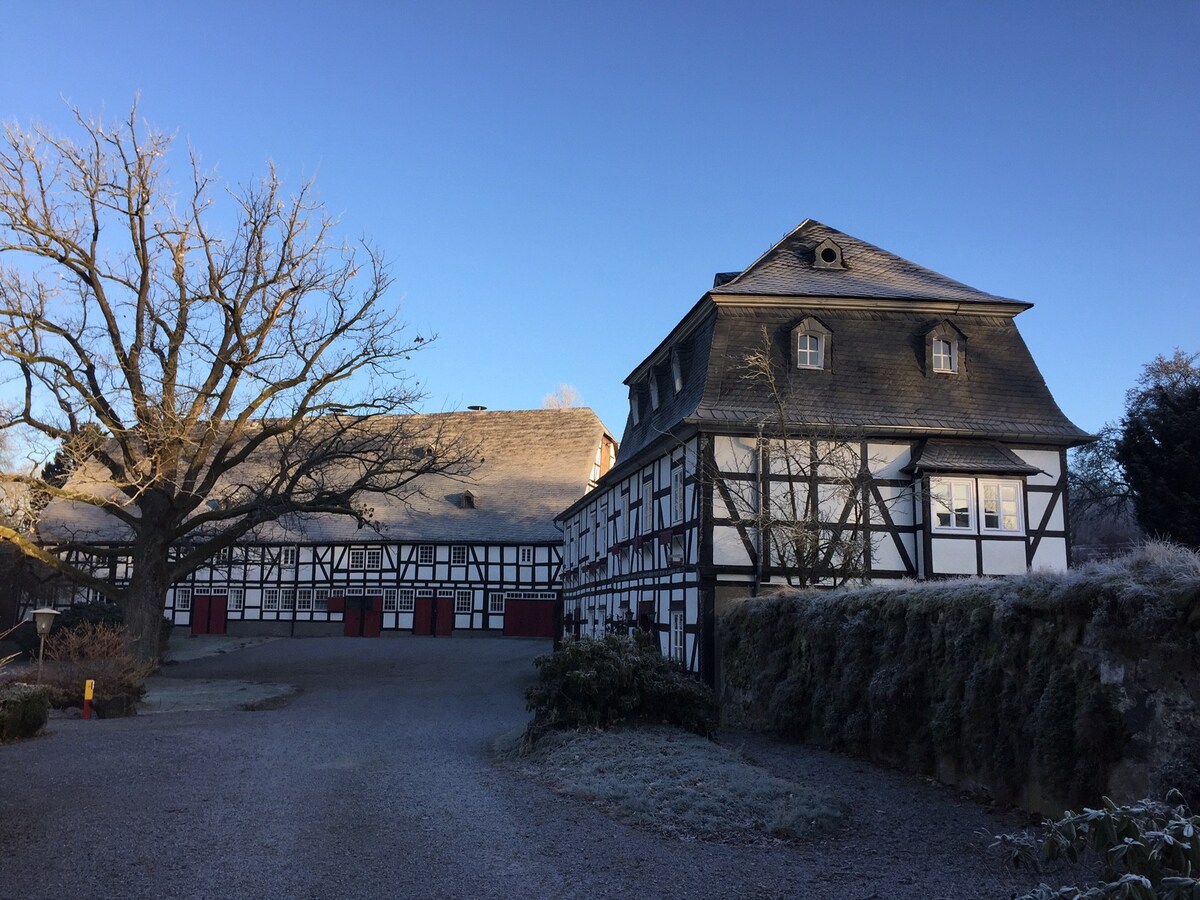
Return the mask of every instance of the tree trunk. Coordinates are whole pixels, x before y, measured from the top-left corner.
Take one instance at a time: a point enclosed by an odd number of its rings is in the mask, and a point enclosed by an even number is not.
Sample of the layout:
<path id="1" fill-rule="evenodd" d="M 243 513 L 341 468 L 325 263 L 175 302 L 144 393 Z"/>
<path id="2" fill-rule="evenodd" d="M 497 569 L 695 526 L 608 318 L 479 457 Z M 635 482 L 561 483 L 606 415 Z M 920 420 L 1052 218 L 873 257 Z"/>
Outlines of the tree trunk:
<path id="1" fill-rule="evenodd" d="M 155 534 L 139 534 L 135 539 L 131 561 L 132 566 L 130 582 L 120 599 L 131 650 L 138 659 L 145 662 L 158 662 L 160 649 L 160 638 L 166 594 L 171 585 L 168 564 L 169 544 Z"/>

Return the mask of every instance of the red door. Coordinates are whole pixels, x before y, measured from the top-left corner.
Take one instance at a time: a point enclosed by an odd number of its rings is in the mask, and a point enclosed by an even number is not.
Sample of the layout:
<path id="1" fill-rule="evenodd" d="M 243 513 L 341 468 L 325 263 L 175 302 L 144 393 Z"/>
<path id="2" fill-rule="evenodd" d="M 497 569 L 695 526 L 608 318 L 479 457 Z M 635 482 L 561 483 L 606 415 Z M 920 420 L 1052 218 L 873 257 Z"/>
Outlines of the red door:
<path id="1" fill-rule="evenodd" d="M 210 596 L 206 595 L 200 595 L 193 598 L 191 614 L 191 634 L 196 635 L 212 634 L 217 635 L 226 635 L 227 627 L 227 596 L 223 595 Z"/>
<path id="2" fill-rule="evenodd" d="M 454 597 L 437 597 L 434 609 L 434 635 L 439 636 L 451 636 L 454 624 Z"/>
<path id="3" fill-rule="evenodd" d="M 355 637 L 380 637 L 382 622 L 382 601 L 380 597 L 356 597 L 346 599 L 346 606 L 343 619 L 344 623 L 344 635 Z"/>
<path id="4" fill-rule="evenodd" d="M 429 636 L 433 634 L 433 598 L 427 597 L 417 597 L 415 601 L 413 621 L 413 634 L 420 636 Z"/>
<path id="5" fill-rule="evenodd" d="M 554 600 L 519 600 L 511 599 L 506 601 L 503 633 L 507 636 L 554 637 L 553 615 Z"/>

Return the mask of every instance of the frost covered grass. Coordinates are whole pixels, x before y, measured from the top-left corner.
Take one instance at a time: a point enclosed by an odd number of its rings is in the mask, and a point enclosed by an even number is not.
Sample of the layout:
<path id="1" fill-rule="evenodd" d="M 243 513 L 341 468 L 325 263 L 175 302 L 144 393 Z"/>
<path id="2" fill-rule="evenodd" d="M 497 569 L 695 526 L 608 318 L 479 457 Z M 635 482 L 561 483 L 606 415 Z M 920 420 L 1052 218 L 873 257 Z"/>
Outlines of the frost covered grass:
<path id="1" fill-rule="evenodd" d="M 525 775 L 559 793 L 595 804 L 607 813 L 630 824 L 682 839 L 726 843 L 779 843 L 814 837 L 833 831 L 842 819 L 843 809 L 836 801 L 750 764 L 738 754 L 696 735 L 670 728 L 656 727 L 621 730 L 556 732 L 545 735 L 527 755 L 519 755 L 515 739 L 497 749 Z"/>

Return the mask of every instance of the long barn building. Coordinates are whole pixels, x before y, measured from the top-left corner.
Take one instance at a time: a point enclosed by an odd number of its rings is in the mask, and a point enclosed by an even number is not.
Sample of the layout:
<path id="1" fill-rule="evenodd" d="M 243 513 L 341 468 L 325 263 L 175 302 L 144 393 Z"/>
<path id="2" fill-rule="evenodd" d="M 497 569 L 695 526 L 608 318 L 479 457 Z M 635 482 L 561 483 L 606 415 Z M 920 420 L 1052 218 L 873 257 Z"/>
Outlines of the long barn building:
<path id="1" fill-rule="evenodd" d="M 468 632 L 547 637 L 554 635 L 554 609 L 560 599 L 562 535 L 554 521 L 556 511 L 585 494 L 613 463 L 617 445 L 591 409 L 480 411 L 431 415 L 441 432 L 478 445 L 481 462 L 468 480 L 423 476 L 419 492 L 403 503 L 372 496 L 374 527 L 360 528 L 353 518 L 333 515 L 308 516 L 291 529 L 285 521 L 261 528 L 173 586 L 164 613 L 176 626 L 194 633 L 375 636 L 385 633 L 446 634 Z M 48 542 L 85 536 L 92 551 L 84 562 L 98 575 L 119 583 L 128 578 L 126 549 L 115 536 L 101 553 L 94 549 L 113 528 L 93 506 L 57 504 L 41 526 Z"/>

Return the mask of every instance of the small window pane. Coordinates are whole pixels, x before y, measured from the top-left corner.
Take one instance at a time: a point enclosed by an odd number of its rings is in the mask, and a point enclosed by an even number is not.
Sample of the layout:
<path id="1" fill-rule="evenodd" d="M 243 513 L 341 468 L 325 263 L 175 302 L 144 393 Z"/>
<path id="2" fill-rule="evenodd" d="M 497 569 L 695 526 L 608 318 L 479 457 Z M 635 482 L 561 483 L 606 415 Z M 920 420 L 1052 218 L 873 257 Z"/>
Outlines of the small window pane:
<path id="1" fill-rule="evenodd" d="M 418 548 L 418 564 L 433 564 L 435 559 L 435 553 L 434 546 L 430 545 L 420 545 Z"/>
<path id="2" fill-rule="evenodd" d="M 457 591 L 455 594 L 455 613 L 470 613 L 472 610 L 472 601 L 473 595 L 471 591 Z"/>
<path id="3" fill-rule="evenodd" d="M 467 562 L 467 550 L 466 546 L 453 546 L 451 549 L 451 563 L 455 565 L 465 565 Z"/>

